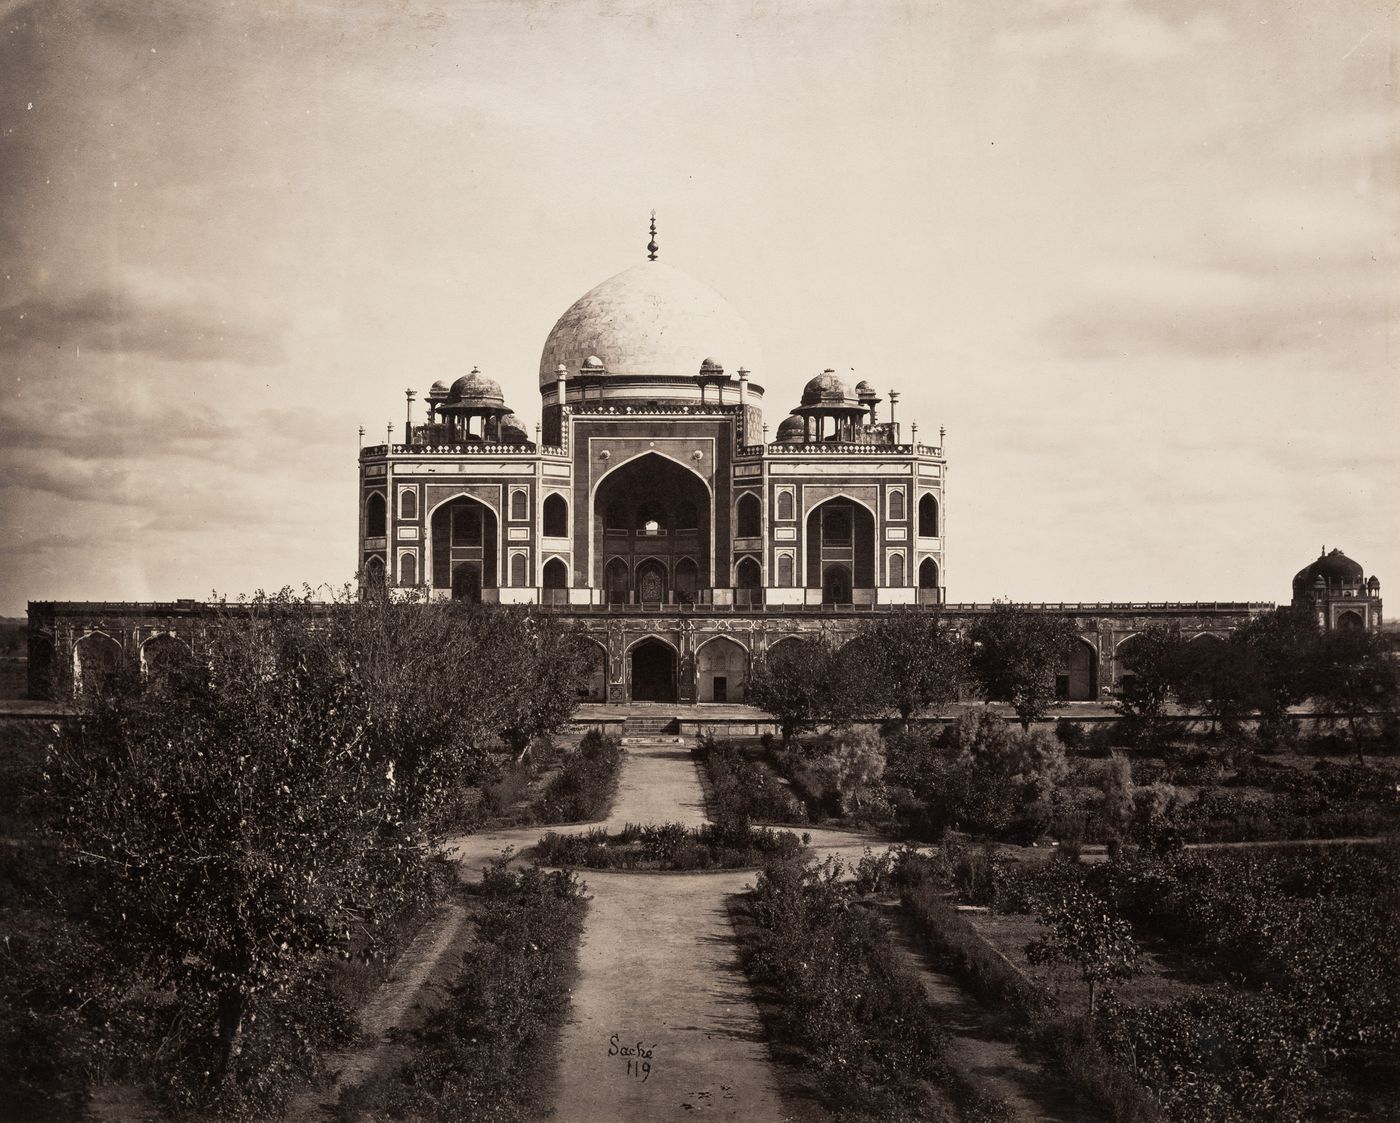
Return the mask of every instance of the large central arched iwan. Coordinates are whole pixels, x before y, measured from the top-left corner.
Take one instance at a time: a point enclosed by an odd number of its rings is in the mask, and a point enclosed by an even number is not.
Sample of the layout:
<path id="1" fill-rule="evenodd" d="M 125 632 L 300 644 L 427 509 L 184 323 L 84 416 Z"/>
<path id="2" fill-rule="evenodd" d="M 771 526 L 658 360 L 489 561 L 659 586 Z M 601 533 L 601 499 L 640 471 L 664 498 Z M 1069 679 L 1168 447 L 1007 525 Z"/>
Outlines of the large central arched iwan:
<path id="1" fill-rule="evenodd" d="M 807 559 L 807 587 L 823 589 L 823 603 L 851 603 L 854 589 L 871 589 L 875 584 L 875 534 L 874 517 L 867 507 L 839 495 L 812 509 L 807 518 L 806 535 Z"/>
<path id="2" fill-rule="evenodd" d="M 711 501 L 708 487 L 694 472 L 659 454 L 647 453 L 618 467 L 605 476 L 594 493 L 592 514 L 592 579 L 594 586 L 606 588 L 610 602 L 622 603 L 687 601 L 711 585 Z"/>

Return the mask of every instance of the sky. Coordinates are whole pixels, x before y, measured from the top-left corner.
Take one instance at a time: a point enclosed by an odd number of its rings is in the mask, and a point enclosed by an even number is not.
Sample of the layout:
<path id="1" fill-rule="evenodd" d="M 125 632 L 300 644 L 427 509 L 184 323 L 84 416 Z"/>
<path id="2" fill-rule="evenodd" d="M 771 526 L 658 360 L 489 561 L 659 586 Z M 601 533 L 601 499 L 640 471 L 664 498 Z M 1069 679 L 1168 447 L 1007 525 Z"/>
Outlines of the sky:
<path id="1" fill-rule="evenodd" d="M 27 600 L 169 599 L 348 581 L 356 566 L 357 426 L 374 441 L 403 420 L 404 392 L 481 367 L 533 430 L 540 349 L 554 321 L 584 290 L 644 257 L 649 211 L 657 210 L 662 259 L 720 290 L 751 323 L 765 354 L 766 420 L 776 427 L 808 378 L 826 367 L 902 392 L 899 415 L 931 443 L 947 427 L 947 588 L 952 601 L 1279 600 L 1320 547 L 1339 547 L 1386 583 L 1400 580 L 1400 168 L 1395 5 L 1354 0 L 1078 0 L 418 3 L 0 1 L 0 615 L 21 614 Z"/>

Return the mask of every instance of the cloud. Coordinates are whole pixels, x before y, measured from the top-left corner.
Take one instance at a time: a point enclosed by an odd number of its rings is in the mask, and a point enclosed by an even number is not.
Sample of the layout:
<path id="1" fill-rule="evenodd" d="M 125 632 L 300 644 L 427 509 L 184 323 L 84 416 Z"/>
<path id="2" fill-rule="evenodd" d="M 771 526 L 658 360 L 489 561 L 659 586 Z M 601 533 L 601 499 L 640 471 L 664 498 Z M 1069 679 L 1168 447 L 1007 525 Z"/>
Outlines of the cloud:
<path id="1" fill-rule="evenodd" d="M 1213 358 L 1265 355 L 1285 351 L 1345 351 L 1369 333 L 1383 332 L 1394 312 L 1394 299 L 1380 281 L 1341 268 L 1330 276 L 1320 269 L 1283 270 L 1272 275 L 1213 267 L 1150 262 L 1115 266 L 1088 271 L 1060 308 L 1045 319 L 1040 336 L 1059 358 L 1093 360 L 1112 357 L 1158 355 Z"/>
<path id="2" fill-rule="evenodd" d="M 281 331 L 256 321 L 238 322 L 214 310 L 163 298 L 139 295 L 129 287 L 106 286 L 69 296 L 38 294 L 0 309 L 0 352 L 12 352 L 35 347 L 74 347 L 121 354 L 142 355 L 173 362 L 224 361 L 255 366 L 276 364 L 284 358 Z"/>
<path id="3" fill-rule="evenodd" d="M 999 49 L 1013 55 L 1043 56 L 1091 54 L 1112 60 L 1137 64 L 1171 61 L 1225 40 L 1229 34 L 1219 15 L 1210 11 L 1169 19 L 1132 0 L 1041 0 L 1027 6 L 1015 29 L 1002 31 L 995 39 Z"/>

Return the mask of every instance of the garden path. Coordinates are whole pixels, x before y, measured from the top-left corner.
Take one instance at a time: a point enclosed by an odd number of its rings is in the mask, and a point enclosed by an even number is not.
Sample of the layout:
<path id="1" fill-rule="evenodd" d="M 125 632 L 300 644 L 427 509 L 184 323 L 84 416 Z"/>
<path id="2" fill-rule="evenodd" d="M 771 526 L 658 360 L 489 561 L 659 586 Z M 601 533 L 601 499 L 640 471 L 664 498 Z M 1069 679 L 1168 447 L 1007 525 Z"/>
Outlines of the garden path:
<path id="1" fill-rule="evenodd" d="M 1098 1117 L 1076 1101 L 1072 1090 L 1015 1041 L 1012 1029 L 998 1023 L 992 1012 L 932 961 L 908 920 L 899 915 L 897 906 L 891 905 L 886 918 L 896 949 L 921 980 L 927 1002 L 947 1034 L 946 1056 L 954 1065 L 974 1078 L 988 1091 L 1006 1102 L 1016 1123 L 1035 1121 L 1059 1121 L 1073 1123 Z"/>

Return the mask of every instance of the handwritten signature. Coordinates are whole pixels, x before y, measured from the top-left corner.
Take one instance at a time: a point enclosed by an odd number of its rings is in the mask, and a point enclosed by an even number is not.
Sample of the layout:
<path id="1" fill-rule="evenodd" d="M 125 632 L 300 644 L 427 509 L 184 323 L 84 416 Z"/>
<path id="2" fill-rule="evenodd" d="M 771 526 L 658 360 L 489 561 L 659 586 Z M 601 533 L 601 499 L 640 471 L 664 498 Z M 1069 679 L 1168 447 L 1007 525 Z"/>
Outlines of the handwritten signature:
<path id="1" fill-rule="evenodd" d="M 620 1033 L 613 1033 L 609 1039 L 608 1056 L 626 1058 L 626 1076 L 646 1082 L 651 1074 L 651 1062 L 655 1045 L 645 1046 L 643 1042 L 637 1041 L 635 1045 L 621 1043 Z"/>

